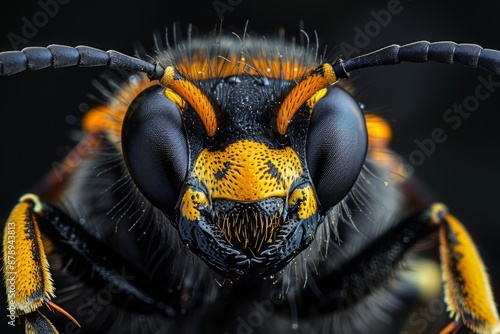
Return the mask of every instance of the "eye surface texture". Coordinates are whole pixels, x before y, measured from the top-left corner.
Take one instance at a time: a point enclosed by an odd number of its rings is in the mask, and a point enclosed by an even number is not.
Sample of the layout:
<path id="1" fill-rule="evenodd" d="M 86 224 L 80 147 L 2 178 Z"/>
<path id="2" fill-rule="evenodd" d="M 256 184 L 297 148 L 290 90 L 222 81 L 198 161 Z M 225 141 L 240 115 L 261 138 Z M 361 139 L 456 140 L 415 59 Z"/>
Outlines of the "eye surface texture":
<path id="1" fill-rule="evenodd" d="M 183 123 L 178 105 L 166 97 L 164 86 L 154 86 L 147 89 L 137 96 L 129 108 L 125 117 L 122 135 L 122 148 L 127 167 L 133 180 L 141 192 L 152 204 L 169 215 L 177 203 L 181 188 L 186 176 L 188 163 L 188 150 Z"/>
<path id="2" fill-rule="evenodd" d="M 343 89 L 337 86 L 331 86 L 325 96 L 315 103 L 313 107 L 306 147 L 308 168 L 314 183 L 321 208 L 326 212 L 343 199 L 351 189 L 359 175 L 365 160 L 368 143 L 368 139 L 364 116 L 356 100 Z"/>

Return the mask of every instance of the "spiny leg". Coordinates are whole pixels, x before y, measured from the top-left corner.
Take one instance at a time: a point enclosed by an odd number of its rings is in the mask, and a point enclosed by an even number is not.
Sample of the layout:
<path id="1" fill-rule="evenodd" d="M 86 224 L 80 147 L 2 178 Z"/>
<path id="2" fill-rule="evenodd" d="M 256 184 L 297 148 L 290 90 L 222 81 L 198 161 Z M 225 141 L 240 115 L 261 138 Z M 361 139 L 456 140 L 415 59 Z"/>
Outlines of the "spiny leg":
<path id="1" fill-rule="evenodd" d="M 449 214 L 445 206 L 441 204 L 434 204 L 432 208 L 432 222 L 439 225 L 439 231 L 440 251 L 442 274 L 444 285 L 445 302 L 451 315 L 455 320 L 440 333 L 452 333 L 459 329 L 462 325 L 478 333 L 496 333 L 500 331 L 500 320 L 496 309 L 490 284 L 483 262 L 471 238 L 462 224 L 453 216 Z"/>
<path id="2" fill-rule="evenodd" d="M 55 296 L 52 279 L 38 223 L 43 215 L 43 204 L 36 195 L 29 194 L 22 197 L 9 216 L 4 233 L 3 243 L 4 265 L 3 269 L 5 282 L 7 289 L 7 300 L 9 309 L 14 310 L 16 316 L 26 315 L 26 333 L 46 334 L 51 333 L 57 333 L 57 331 L 47 318 L 42 315 L 38 310 L 44 304 L 64 314 L 77 324 L 76 320 L 55 304 L 49 300 Z"/>

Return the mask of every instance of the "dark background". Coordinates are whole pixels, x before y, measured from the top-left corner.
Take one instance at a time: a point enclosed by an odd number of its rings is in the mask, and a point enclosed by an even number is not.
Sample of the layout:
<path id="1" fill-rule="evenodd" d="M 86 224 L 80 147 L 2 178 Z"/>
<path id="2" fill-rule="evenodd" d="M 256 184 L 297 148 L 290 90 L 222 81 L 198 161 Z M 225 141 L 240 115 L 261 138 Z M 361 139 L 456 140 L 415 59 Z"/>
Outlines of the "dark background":
<path id="1" fill-rule="evenodd" d="M 430 187 L 437 199 L 447 204 L 453 213 L 463 221 L 476 241 L 496 285 L 495 291 L 500 301 L 500 267 L 497 254 L 500 234 L 499 191 L 500 187 L 498 145 L 500 141 L 500 92 L 496 92 L 480 104 L 478 110 L 455 131 L 442 121 L 442 114 L 455 103 L 462 103 L 467 96 L 473 95 L 480 76 L 488 77 L 484 71 L 439 64 L 403 64 L 396 66 L 358 71 L 351 79 L 363 94 L 366 108 L 380 110 L 395 128 L 393 146 L 405 159 L 416 148 L 414 140 L 428 138 L 435 127 L 442 127 L 448 136 L 447 142 L 437 145 L 435 152 L 414 170 Z M 67 153 L 68 148 L 76 143 L 70 137 L 79 124 L 67 124 L 81 116 L 80 108 L 92 103 L 87 94 L 97 92 L 90 83 L 102 73 L 103 69 L 79 69 L 75 68 L 23 73 L 10 78 L 0 78 L 0 215 L 2 223 L 20 195 L 26 192 Z M 150 46 L 154 29 L 171 28 L 176 21 L 185 30 L 190 22 L 198 30 L 204 32 L 219 26 L 221 19 L 214 8 L 214 1 L 109 1 L 69 0 L 29 41 L 29 46 L 44 46 L 54 43 L 76 46 L 82 44 L 132 54 L 134 41 Z M 343 42 L 354 45 L 355 27 L 365 30 L 365 25 L 374 20 L 370 12 L 386 9 L 389 1 L 274 1 L 232 0 L 232 11 L 224 12 L 223 28 L 227 32 L 242 32 L 246 19 L 250 20 L 250 30 L 254 36 L 272 35 L 281 27 L 285 28 L 288 36 L 298 36 L 300 20 L 311 37 L 317 30 L 322 48 L 327 45 L 327 54 L 333 57 L 340 53 L 336 46 Z M 402 44 L 423 39 L 477 43 L 484 47 L 500 49 L 500 22 L 498 18 L 500 3 L 489 1 L 434 1 L 401 0 L 402 13 L 391 16 L 391 22 L 376 35 L 362 51 L 367 52 L 392 43 Z M 33 15 L 42 10 L 37 2 L 24 0 L 2 6 L 0 14 L 0 50 L 13 50 L 7 37 L 9 33 L 21 34 L 23 16 L 33 22 Z M 5 307 L 0 305 L 0 328 L 6 327 Z"/>

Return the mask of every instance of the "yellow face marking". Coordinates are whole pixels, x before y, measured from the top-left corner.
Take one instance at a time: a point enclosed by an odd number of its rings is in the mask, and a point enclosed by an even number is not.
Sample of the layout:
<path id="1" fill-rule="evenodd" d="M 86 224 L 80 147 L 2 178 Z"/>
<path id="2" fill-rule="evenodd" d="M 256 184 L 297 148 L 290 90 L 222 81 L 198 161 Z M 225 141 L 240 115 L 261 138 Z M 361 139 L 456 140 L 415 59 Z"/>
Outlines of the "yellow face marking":
<path id="1" fill-rule="evenodd" d="M 166 87 L 171 89 L 189 104 L 196 112 L 200 118 L 204 126 L 206 132 L 209 137 L 213 137 L 215 135 L 217 128 L 217 121 L 214 108 L 204 93 L 198 87 L 188 80 L 181 78 L 176 78 L 176 71 L 173 66 L 168 66 L 165 70 L 164 74 L 160 82 Z"/>
<path id="2" fill-rule="evenodd" d="M 194 168 L 195 177 L 203 183 L 209 190 L 209 195 L 215 199 L 227 199 L 237 201 L 256 201 L 271 197 L 283 197 L 287 196 L 289 189 L 294 181 L 302 175 L 303 169 L 297 154 L 289 147 L 282 149 L 271 149 L 264 144 L 247 140 L 243 140 L 232 144 L 222 151 L 211 151 L 204 149 L 197 158 Z"/>
<path id="3" fill-rule="evenodd" d="M 336 82 L 336 77 L 330 64 L 324 64 L 322 67 L 320 72 L 313 73 L 302 80 L 291 90 L 282 103 L 277 116 L 277 124 L 278 132 L 282 135 L 286 134 L 289 123 L 299 108 L 318 91 Z"/>
<path id="4" fill-rule="evenodd" d="M 299 203 L 299 209 L 297 213 L 299 219 L 306 219 L 312 217 L 316 213 L 318 208 L 317 203 L 314 192 L 311 186 L 307 185 L 306 187 L 295 189 L 290 196 L 288 200 L 289 207 Z"/>
<path id="5" fill-rule="evenodd" d="M 476 332 L 495 333 L 500 330 L 500 322 L 494 301 L 489 281 L 484 265 L 470 236 L 460 222 L 452 216 L 447 214 L 444 222 L 440 229 L 441 260 L 443 271 L 443 279 L 445 283 L 445 300 L 453 317 L 462 321 L 469 328 Z"/>
<path id="6" fill-rule="evenodd" d="M 39 209 L 41 205 L 36 196 L 23 197 L 11 212 L 6 225 L 3 242 L 4 258 L 4 278 L 7 289 L 7 297 L 9 305 L 13 305 L 21 313 L 30 313 L 41 307 L 43 303 L 54 296 L 54 290 L 48 264 L 36 218 L 34 211 Z"/>
<path id="7" fill-rule="evenodd" d="M 181 115 L 186 105 L 186 103 L 180 96 L 170 89 L 167 88 L 165 91 L 165 96 L 170 100 L 174 102 L 178 107 L 181 113 Z"/>
<path id="8" fill-rule="evenodd" d="M 200 217 L 200 213 L 198 209 L 200 205 L 208 206 L 209 202 L 205 194 L 202 192 L 191 189 L 193 188 L 188 188 L 184 193 L 182 198 L 181 205 L 180 209 L 183 216 L 192 221 L 197 221 Z"/>
<path id="9" fill-rule="evenodd" d="M 312 113 L 312 109 L 313 109 L 315 104 L 325 96 L 327 92 L 327 90 L 328 89 L 324 88 L 315 93 L 307 100 L 307 104 L 309 108 L 311 113 Z"/>

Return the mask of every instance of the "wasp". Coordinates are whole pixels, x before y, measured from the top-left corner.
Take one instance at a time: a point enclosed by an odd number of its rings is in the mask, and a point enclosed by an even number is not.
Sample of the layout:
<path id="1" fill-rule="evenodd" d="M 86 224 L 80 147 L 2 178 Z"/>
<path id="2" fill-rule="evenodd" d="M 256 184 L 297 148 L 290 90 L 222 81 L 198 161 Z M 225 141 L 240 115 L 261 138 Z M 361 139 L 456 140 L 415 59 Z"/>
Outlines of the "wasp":
<path id="1" fill-rule="evenodd" d="M 365 111 L 346 82 L 351 73 L 368 67 L 430 61 L 481 68 L 493 75 L 500 74 L 500 51 L 485 49 L 477 45 L 422 41 L 404 45 L 394 45 L 350 59 L 329 61 L 319 57 L 316 49 L 281 40 L 220 35 L 215 37 L 195 38 L 157 51 L 154 57 L 131 57 L 113 50 L 105 51 L 86 46 L 53 45 L 0 53 L 0 75 L 9 76 L 23 71 L 69 67 L 103 67 L 127 73 L 123 82 L 111 81 L 108 101 L 89 110 L 82 122 L 83 137 L 59 166 L 58 170 L 48 175 L 45 188 L 39 193 L 22 195 L 6 223 L 3 242 L 3 271 L 11 322 L 24 322 L 27 333 L 97 332 L 110 333 L 308 333 L 423 332 L 402 322 L 416 302 L 415 284 L 405 277 L 409 272 L 428 280 L 438 271 L 437 281 L 442 288 L 440 333 L 455 333 L 462 327 L 478 333 L 497 333 L 500 329 L 500 322 L 484 264 L 465 227 L 440 203 L 433 203 L 412 189 L 412 176 L 404 162 L 388 147 L 392 129 L 383 118 Z M 439 250 L 439 269 L 426 271 L 418 258 L 435 245 Z"/>

